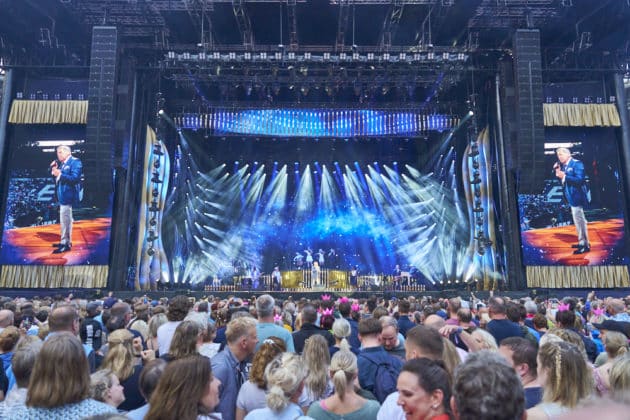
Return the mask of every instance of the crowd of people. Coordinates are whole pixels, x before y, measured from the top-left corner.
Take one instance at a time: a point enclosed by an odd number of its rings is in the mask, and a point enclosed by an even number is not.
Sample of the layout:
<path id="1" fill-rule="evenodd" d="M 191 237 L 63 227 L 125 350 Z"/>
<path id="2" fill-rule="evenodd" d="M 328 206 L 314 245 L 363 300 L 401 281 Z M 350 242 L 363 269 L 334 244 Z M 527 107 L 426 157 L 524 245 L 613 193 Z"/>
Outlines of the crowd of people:
<path id="1" fill-rule="evenodd" d="M 0 418 L 15 419 L 238 419 L 373 419 L 386 420 L 407 419 L 438 420 L 461 419 L 570 419 L 596 415 L 600 419 L 628 418 L 630 382 L 630 317 L 628 306 L 630 299 L 598 299 L 592 291 L 584 298 L 565 297 L 561 300 L 520 299 L 492 296 L 487 300 L 454 298 L 353 299 L 324 295 L 318 300 L 278 300 L 267 294 L 244 299 L 236 297 L 195 299 L 184 296 L 151 300 L 144 296 L 122 300 L 110 295 L 104 299 L 90 300 L 62 297 L 23 299 L 0 298 Z"/>

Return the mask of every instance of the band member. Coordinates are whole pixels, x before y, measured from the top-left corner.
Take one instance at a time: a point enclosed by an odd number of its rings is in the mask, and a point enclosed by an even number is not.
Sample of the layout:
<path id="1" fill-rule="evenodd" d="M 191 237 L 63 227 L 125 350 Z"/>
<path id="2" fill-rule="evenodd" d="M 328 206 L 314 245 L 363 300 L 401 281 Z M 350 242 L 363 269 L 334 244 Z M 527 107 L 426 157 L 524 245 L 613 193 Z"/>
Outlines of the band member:
<path id="1" fill-rule="evenodd" d="M 555 176 L 562 182 L 564 195 L 570 206 L 573 220 L 577 233 L 578 239 L 578 243 L 572 246 L 577 249 L 573 254 L 582 254 L 590 251 L 590 244 L 588 236 L 587 223 L 584 213 L 583 207 L 588 204 L 588 189 L 585 182 L 585 174 L 584 165 L 581 161 L 572 158 L 570 150 L 566 148 L 559 148 L 555 151 L 559 161 L 554 164 L 553 168 L 555 172 Z"/>
<path id="2" fill-rule="evenodd" d="M 251 276 L 252 286 L 255 290 L 259 288 L 259 282 L 261 273 L 260 272 L 256 266 L 253 266 L 251 270 Z"/>
<path id="3" fill-rule="evenodd" d="M 359 271 L 358 266 L 354 266 L 352 270 L 350 272 L 350 284 L 352 287 L 356 287 L 357 285 Z"/>
<path id="4" fill-rule="evenodd" d="M 322 268 L 324 267 L 325 259 L 325 252 L 324 250 L 320 248 L 317 254 L 318 256 L 318 261 L 320 268 Z"/>
<path id="5" fill-rule="evenodd" d="M 301 268 L 303 264 L 304 259 L 303 255 L 298 252 L 297 251 L 293 259 L 293 263 L 296 267 Z"/>
<path id="6" fill-rule="evenodd" d="M 394 289 L 398 289 L 401 284 L 402 275 L 402 271 L 399 264 L 396 264 L 392 274 L 393 285 Z"/>
<path id="7" fill-rule="evenodd" d="M 282 276 L 278 266 L 275 266 L 273 271 L 271 275 L 272 281 L 272 289 L 275 290 L 280 290 L 280 289 L 282 282 Z"/>
<path id="8" fill-rule="evenodd" d="M 61 233 L 60 242 L 53 245 L 59 247 L 52 252 L 56 254 L 66 252 L 71 250 L 72 244 L 73 205 L 77 205 L 81 200 L 81 183 L 83 175 L 83 169 L 81 160 L 72 156 L 70 147 L 66 146 L 60 146 L 56 148 L 57 159 L 50 163 L 51 173 L 55 180 L 55 189 L 56 195 L 60 208 L 60 221 Z"/>

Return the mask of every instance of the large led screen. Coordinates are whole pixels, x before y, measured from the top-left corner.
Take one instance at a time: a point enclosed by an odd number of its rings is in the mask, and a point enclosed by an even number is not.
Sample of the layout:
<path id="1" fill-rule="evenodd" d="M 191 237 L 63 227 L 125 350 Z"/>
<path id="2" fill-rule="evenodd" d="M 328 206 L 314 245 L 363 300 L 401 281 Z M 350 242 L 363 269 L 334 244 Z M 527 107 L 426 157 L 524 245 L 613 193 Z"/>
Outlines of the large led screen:
<path id="1" fill-rule="evenodd" d="M 103 265 L 108 263 L 111 219 L 111 191 L 96 191 L 83 160 L 84 151 L 90 146 L 85 143 L 85 126 L 30 126 L 15 128 L 10 144 L 5 182 L 3 231 L 0 255 L 0 263 L 8 265 Z M 70 242 L 66 248 L 61 249 L 62 231 L 60 220 L 60 203 L 58 196 L 61 178 L 53 176 L 53 169 L 56 165 L 60 171 L 70 173 L 70 161 L 63 162 L 58 159 L 57 148 L 60 144 L 70 146 L 74 169 L 79 161 L 83 167 L 79 182 L 71 185 L 77 196 L 67 203 L 71 208 L 72 224 L 66 217 L 64 225 Z"/>
<path id="2" fill-rule="evenodd" d="M 606 128 L 546 128 L 545 160 L 546 176 L 538 194 L 519 194 L 518 199 L 524 265 L 562 265 L 571 266 L 594 265 L 626 265 L 628 258 L 625 254 L 624 221 L 624 197 L 618 157 L 618 147 L 614 129 Z M 562 162 L 556 153 L 559 148 L 569 149 L 571 162 Z M 521 177 L 528 176 L 524 172 Z"/>

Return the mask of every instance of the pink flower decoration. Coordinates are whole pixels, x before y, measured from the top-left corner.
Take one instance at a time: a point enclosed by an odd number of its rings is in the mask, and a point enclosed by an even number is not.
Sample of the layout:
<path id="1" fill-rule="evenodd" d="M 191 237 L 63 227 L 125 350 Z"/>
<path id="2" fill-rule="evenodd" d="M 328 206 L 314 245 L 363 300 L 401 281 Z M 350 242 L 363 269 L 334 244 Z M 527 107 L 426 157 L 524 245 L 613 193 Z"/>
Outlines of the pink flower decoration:
<path id="1" fill-rule="evenodd" d="M 329 301 L 331 300 L 331 296 L 329 295 L 322 295 L 321 297 L 322 301 Z"/>
<path id="2" fill-rule="evenodd" d="M 570 309 L 570 305 L 568 304 L 559 304 L 558 306 L 558 310 L 559 312 L 568 311 Z"/>

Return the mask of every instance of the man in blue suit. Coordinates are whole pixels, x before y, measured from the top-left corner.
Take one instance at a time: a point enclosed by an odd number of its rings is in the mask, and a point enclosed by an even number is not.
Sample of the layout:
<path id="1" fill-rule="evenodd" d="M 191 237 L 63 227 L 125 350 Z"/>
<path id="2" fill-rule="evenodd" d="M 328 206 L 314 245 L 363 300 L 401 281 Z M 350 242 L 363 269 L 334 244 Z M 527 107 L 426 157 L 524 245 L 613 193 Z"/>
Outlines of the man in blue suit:
<path id="1" fill-rule="evenodd" d="M 72 206 L 78 204 L 81 199 L 81 184 L 83 173 L 82 164 L 80 160 L 72 156 L 70 147 L 66 146 L 60 146 L 56 148 L 57 159 L 51 163 L 51 173 L 55 180 L 56 187 L 55 188 L 56 196 L 60 206 L 60 215 L 61 237 L 60 242 L 53 245 L 59 247 L 52 252 L 56 254 L 66 252 L 72 249 L 72 225 L 73 221 L 72 210 Z"/>
<path id="2" fill-rule="evenodd" d="M 587 195 L 588 191 L 585 181 L 585 175 L 584 164 L 580 161 L 572 158 L 570 150 L 566 148 L 557 148 L 556 153 L 559 163 L 554 164 L 555 176 L 559 178 L 563 186 L 564 195 L 570 206 L 573 220 L 576 227 L 578 238 L 578 244 L 572 246 L 578 249 L 573 254 L 582 254 L 590 251 L 590 243 L 588 238 L 587 223 L 584 213 L 583 207 L 588 204 L 588 199 Z"/>

